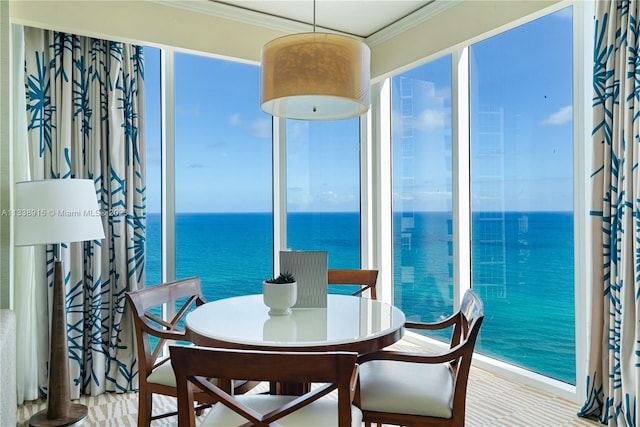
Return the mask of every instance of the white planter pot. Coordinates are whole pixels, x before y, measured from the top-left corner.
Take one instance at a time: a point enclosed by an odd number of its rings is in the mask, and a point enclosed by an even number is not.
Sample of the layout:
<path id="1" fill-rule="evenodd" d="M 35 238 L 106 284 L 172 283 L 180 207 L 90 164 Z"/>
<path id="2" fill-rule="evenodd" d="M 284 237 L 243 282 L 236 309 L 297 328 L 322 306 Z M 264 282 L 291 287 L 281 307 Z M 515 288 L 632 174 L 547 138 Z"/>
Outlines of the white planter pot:
<path id="1" fill-rule="evenodd" d="M 266 306 L 270 307 L 269 315 L 286 315 L 291 314 L 291 309 L 295 304 L 297 300 L 297 282 L 289 283 L 269 283 L 265 281 L 263 284 L 263 299 Z"/>

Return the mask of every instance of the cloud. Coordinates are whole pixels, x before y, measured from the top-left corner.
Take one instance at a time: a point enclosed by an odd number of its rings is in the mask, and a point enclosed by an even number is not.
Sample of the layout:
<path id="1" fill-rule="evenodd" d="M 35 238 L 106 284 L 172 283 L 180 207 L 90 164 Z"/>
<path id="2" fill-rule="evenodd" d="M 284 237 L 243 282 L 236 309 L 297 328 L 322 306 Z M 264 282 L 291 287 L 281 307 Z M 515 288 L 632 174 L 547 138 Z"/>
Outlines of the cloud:
<path id="1" fill-rule="evenodd" d="M 573 119 L 572 108 L 571 104 L 562 108 L 545 119 L 542 122 L 543 125 L 560 125 L 569 122 Z"/>
<path id="2" fill-rule="evenodd" d="M 261 118 L 253 121 L 248 124 L 244 123 L 239 113 L 230 116 L 228 121 L 230 126 L 244 130 L 249 132 L 252 136 L 260 138 L 271 138 L 272 131 L 271 126 L 271 119 Z"/>
<path id="3" fill-rule="evenodd" d="M 233 114 L 229 119 L 229 125 L 233 126 L 234 127 L 238 127 L 241 125 L 241 121 L 240 114 Z"/>
<path id="4" fill-rule="evenodd" d="M 333 191 L 329 190 L 330 191 L 325 191 L 318 194 L 318 198 L 325 203 L 343 203 L 352 201 L 357 199 L 353 194 L 345 194 L 337 193 Z"/>
<path id="5" fill-rule="evenodd" d="M 446 99 L 450 99 L 451 97 L 451 87 L 445 86 L 446 87 L 434 88 L 433 95 L 435 98 L 439 98 L 444 100 Z"/>
<path id="6" fill-rule="evenodd" d="M 436 129 L 444 128 L 445 124 L 445 115 L 443 111 L 439 110 L 430 109 L 426 109 L 420 113 L 420 114 L 414 122 L 414 127 L 426 131 L 432 131 Z"/>
<path id="7" fill-rule="evenodd" d="M 253 121 L 250 125 L 252 135 L 259 138 L 271 138 L 272 132 L 272 121 L 269 119 L 259 119 Z"/>

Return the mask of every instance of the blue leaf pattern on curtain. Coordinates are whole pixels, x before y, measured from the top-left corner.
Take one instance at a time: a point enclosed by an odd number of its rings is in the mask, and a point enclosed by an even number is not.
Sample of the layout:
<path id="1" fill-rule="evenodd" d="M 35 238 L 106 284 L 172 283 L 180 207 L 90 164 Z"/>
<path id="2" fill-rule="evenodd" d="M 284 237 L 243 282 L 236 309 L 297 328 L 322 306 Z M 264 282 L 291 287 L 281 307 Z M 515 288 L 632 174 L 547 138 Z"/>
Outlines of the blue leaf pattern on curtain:
<path id="1" fill-rule="evenodd" d="M 143 127 L 144 72 L 142 47 L 32 28 L 25 28 L 26 87 L 31 179 L 82 178 L 94 180 L 106 237 L 105 240 L 62 245 L 60 256 L 65 262 L 65 283 L 72 399 L 84 394 L 96 395 L 106 391 L 123 392 L 137 390 L 137 365 L 134 346 L 135 338 L 131 317 L 125 314 L 125 291 L 144 287 L 145 232 L 146 222 Z M 46 257 L 46 278 L 51 288 L 53 251 L 49 246 Z M 46 394 L 47 376 L 41 374 L 39 384 L 42 393 Z M 40 325 L 43 334 L 48 334 L 46 325 Z M 46 359 L 49 350 L 43 348 L 41 352 Z M 47 366 L 44 359 L 39 366 Z"/>
<path id="2" fill-rule="evenodd" d="M 596 3 L 593 67 L 593 122 L 592 143 L 593 163 L 591 203 L 591 232 L 593 240 L 591 260 L 591 297 L 592 303 L 586 400 L 578 415 L 596 418 L 602 423 L 611 426 L 636 426 L 639 418 L 637 402 L 640 385 L 640 305 L 638 299 L 640 288 L 640 181 L 638 159 L 640 155 L 640 102 L 639 12 L 639 2 L 635 0 L 601 0 Z"/>

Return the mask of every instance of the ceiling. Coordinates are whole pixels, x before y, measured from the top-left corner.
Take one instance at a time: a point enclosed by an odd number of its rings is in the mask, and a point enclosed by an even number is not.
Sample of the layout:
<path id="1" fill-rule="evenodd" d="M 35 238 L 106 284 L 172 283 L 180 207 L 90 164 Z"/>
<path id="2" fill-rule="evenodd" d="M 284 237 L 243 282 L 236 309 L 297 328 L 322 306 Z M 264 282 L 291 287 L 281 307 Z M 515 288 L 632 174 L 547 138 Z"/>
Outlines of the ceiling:
<path id="1" fill-rule="evenodd" d="M 237 14 L 237 19 L 250 19 L 254 21 L 262 19 L 266 21 L 277 19 L 297 24 L 303 24 L 311 32 L 313 27 L 314 9 L 315 4 L 315 15 L 316 25 L 319 30 L 338 32 L 366 39 L 394 26 L 428 13 L 431 5 L 437 2 L 433 0 L 259 0 L 235 0 L 229 1 L 209 0 L 219 6 L 227 8 L 227 14 Z"/>

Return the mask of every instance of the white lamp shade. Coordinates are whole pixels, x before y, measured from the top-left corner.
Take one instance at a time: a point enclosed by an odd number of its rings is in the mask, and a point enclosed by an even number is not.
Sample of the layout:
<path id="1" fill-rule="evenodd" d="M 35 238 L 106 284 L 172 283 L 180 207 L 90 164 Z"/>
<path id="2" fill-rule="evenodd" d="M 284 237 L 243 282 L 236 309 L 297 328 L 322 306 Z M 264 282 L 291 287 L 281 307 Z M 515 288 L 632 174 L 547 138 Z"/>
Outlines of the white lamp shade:
<path id="1" fill-rule="evenodd" d="M 261 109 L 274 116 L 294 119 L 313 120 L 330 120 L 356 117 L 368 111 L 370 104 L 369 92 L 370 80 L 370 48 L 364 43 L 351 37 L 335 34 L 314 32 L 289 35 L 272 40 L 263 47 L 261 55 Z"/>
<path id="2" fill-rule="evenodd" d="M 104 239 L 104 233 L 98 201 L 93 181 L 86 179 L 53 179 L 49 180 L 29 181 L 16 183 L 14 220 L 15 240 L 15 246 L 22 246 Z"/>

